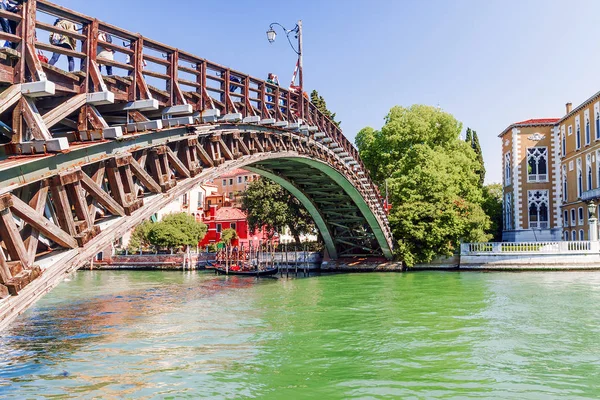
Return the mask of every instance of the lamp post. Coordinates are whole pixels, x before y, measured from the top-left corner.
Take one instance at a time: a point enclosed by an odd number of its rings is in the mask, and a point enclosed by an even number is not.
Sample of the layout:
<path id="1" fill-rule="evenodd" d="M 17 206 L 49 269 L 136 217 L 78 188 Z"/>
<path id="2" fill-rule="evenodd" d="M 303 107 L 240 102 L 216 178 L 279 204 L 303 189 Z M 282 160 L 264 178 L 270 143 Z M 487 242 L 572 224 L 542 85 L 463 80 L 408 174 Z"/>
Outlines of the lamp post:
<path id="1" fill-rule="evenodd" d="M 286 36 L 291 47 L 298 56 L 298 60 L 292 78 L 291 87 L 297 87 L 301 95 L 303 91 L 303 78 L 302 37 L 302 22 L 300 19 L 294 28 L 290 30 L 287 29 L 282 25 L 276 22 L 270 24 L 269 29 L 266 33 L 268 41 L 272 44 L 275 40 L 277 35 L 273 27 L 278 26 L 282 28 Z M 294 46 L 290 38 L 290 34 L 294 33 L 298 43 L 296 48 Z M 296 76 L 298 76 L 298 86 L 295 85 L 296 80 Z"/>
<path id="2" fill-rule="evenodd" d="M 597 206 L 593 200 L 588 203 L 588 212 L 589 214 L 588 218 L 589 230 L 589 240 L 593 242 L 598 240 L 598 220 L 596 217 L 596 212 Z"/>

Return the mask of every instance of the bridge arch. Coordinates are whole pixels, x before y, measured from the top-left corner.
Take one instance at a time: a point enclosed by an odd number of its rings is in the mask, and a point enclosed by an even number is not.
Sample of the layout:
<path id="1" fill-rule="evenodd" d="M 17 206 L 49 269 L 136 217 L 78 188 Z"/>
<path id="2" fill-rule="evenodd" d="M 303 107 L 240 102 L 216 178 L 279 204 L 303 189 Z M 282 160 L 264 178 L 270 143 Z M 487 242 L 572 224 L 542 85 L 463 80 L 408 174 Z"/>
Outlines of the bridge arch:
<path id="1" fill-rule="evenodd" d="M 330 256 L 380 255 L 392 257 L 392 240 L 381 196 L 364 167 L 357 151 L 338 126 L 297 90 L 289 90 L 243 73 L 44 0 L 26 1 L 18 14 L 5 13 L 7 18 L 19 23 L 18 33 L 7 38 L 18 47 L 0 49 L 0 139 L 7 145 L 0 145 L 0 298 L 7 287 L 14 296 L 0 300 L 0 328 L 61 281 L 65 274 L 82 266 L 114 240 L 199 183 L 215 178 L 229 169 L 247 167 L 282 184 L 304 203 L 323 234 Z M 45 42 L 48 34 L 31 35 L 36 29 L 51 33 L 56 29 L 37 20 L 40 13 L 77 22 L 81 31 L 60 33 L 82 42 L 81 51 L 70 51 Z M 37 49 L 80 58 L 82 69 L 76 75 L 47 64 L 36 57 Z M 97 46 L 109 47 L 121 56 L 129 56 L 130 64 L 97 58 Z M 123 46 L 98 40 L 100 30 L 122 39 Z M 103 77 L 98 63 L 126 72 Z"/>

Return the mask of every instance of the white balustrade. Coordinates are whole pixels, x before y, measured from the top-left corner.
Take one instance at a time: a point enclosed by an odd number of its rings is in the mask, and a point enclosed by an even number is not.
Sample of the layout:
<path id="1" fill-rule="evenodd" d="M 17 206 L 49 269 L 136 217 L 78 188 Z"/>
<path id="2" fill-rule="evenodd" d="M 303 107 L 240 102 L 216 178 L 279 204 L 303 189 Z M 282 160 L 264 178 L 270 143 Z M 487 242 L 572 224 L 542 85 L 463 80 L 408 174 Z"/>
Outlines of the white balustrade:
<path id="1" fill-rule="evenodd" d="M 477 243 L 461 243 L 461 255 L 481 255 L 504 254 L 508 255 L 513 254 L 553 254 L 596 253 L 600 253 L 600 242 L 582 241 L 557 241 L 553 242 L 499 242 Z"/>

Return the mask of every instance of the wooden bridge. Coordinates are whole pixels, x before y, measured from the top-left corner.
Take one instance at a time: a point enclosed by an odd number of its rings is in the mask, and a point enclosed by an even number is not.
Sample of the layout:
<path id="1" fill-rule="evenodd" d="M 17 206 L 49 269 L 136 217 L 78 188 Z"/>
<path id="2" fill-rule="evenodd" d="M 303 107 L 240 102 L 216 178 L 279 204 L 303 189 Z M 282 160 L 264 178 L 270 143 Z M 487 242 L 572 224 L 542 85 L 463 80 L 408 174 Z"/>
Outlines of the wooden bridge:
<path id="1" fill-rule="evenodd" d="M 331 258 L 368 255 L 392 257 L 392 241 L 381 197 L 362 163 L 355 147 L 347 140 L 337 125 L 326 117 L 299 92 L 283 88 L 43 0 L 25 0 L 13 12 L 0 10 L 0 17 L 13 22 L 14 33 L 0 32 L 0 38 L 13 44 L 0 50 L 0 140 L 5 140 L 0 147 L 0 299 L 0 329 L 63 279 L 66 274 L 80 267 L 128 231 L 189 189 L 234 168 L 242 167 L 274 180 L 295 195 L 313 216 Z M 79 70 L 70 73 L 41 61 L 38 50 L 74 57 Z M 78 44 L 73 50 L 47 43 L 50 32 L 74 39 Z M 58 18 L 76 23 L 78 31 L 64 30 L 50 23 Z M 114 50 L 114 60 L 97 58 L 98 47 Z M 114 67 L 115 75 L 101 76 L 100 64 Z M 112 36 L 112 42 L 98 40 L 104 32 Z"/>

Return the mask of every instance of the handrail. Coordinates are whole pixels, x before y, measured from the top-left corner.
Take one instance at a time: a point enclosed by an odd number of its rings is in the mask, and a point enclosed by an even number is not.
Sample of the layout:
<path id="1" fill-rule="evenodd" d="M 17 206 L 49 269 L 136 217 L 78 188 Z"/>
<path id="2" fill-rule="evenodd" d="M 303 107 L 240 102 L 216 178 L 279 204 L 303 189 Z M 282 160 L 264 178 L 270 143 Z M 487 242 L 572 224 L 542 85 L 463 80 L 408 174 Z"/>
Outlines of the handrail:
<path id="1" fill-rule="evenodd" d="M 210 102 L 222 106 L 226 114 L 235 110 L 246 116 L 253 115 L 257 112 L 262 115 L 280 116 L 315 126 L 335 142 L 356 161 L 368 180 L 366 191 L 382 205 L 383 199 L 373 182 L 360 157 L 357 149 L 343 134 L 341 129 L 327 116 L 322 113 L 301 93 L 274 85 L 263 80 L 202 58 L 190 53 L 71 10 L 46 0 L 28 0 L 36 5 L 39 12 L 66 19 L 82 25 L 82 33 L 67 31 L 39 21 L 33 16 L 35 26 L 46 31 L 54 32 L 83 41 L 82 51 L 70 50 L 40 42 L 34 44 L 38 48 L 84 59 L 95 60 L 98 64 L 115 66 L 132 72 L 133 90 L 140 85 L 136 83 L 143 75 L 167 81 L 168 87 L 172 87 L 173 82 L 195 88 L 200 100 L 194 105 L 196 111 L 203 111 Z M 93 46 L 105 47 L 130 56 L 132 61 L 128 64 L 113 60 L 95 59 L 96 50 Z M 130 42 L 127 47 L 101 41 L 89 34 L 93 32 L 102 31 Z M 137 54 L 143 59 L 166 68 L 165 72 L 143 70 L 143 64 Z M 144 48 L 166 54 L 167 58 L 163 59 L 143 52 Z M 196 82 L 177 77 L 179 71 L 191 74 L 196 77 Z M 21 15 L 1 12 L 0 16 L 15 20 L 23 19 Z M 196 69 L 180 65 L 179 60 L 196 66 Z M 230 81 L 231 77 L 241 78 L 241 82 Z M 169 102 L 173 103 L 173 89 L 171 89 Z M 233 94 L 229 89 L 237 89 Z M 221 76 L 214 76 L 215 71 Z M 257 95 L 250 96 L 251 91 Z M 213 96 L 210 100 L 207 96 Z"/>

